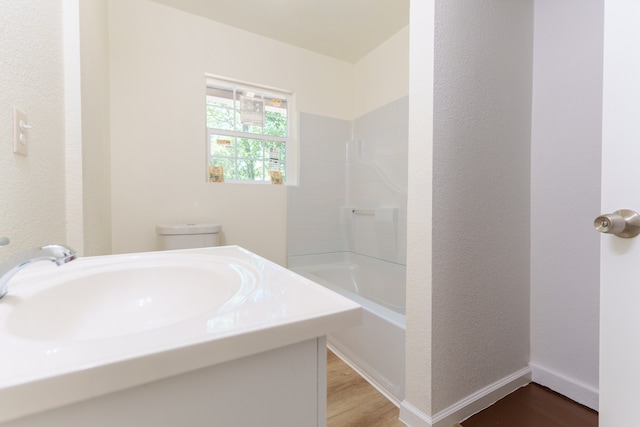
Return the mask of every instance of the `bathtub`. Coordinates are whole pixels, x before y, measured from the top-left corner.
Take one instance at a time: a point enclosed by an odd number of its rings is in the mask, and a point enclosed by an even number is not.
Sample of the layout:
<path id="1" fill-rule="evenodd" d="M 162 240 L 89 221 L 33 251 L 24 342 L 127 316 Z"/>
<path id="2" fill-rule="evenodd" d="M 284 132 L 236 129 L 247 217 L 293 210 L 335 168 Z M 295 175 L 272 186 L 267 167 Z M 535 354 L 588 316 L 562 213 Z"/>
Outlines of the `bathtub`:
<path id="1" fill-rule="evenodd" d="M 405 319 L 406 271 L 405 266 L 349 252 L 295 256 L 288 257 L 288 267 L 295 272 L 357 302 L 363 307 L 362 324 L 328 335 L 329 347 L 353 367 L 371 383 L 398 406 L 404 398 L 405 372 L 405 337 L 406 323 Z"/>

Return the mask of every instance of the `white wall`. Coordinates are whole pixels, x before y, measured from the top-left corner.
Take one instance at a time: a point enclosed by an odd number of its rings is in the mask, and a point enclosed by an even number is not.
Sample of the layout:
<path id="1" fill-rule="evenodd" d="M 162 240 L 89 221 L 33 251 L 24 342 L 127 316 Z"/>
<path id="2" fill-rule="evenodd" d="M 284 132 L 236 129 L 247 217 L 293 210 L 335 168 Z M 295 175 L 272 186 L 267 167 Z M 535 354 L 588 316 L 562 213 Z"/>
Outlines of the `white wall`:
<path id="1" fill-rule="evenodd" d="M 108 26 L 108 0 L 83 0 L 79 2 L 80 32 L 81 96 L 82 175 L 83 183 L 82 192 L 84 255 L 103 255 L 111 253 L 111 217 L 109 99 Z"/>
<path id="2" fill-rule="evenodd" d="M 529 352 L 529 300 L 530 134 L 533 25 L 533 2 L 489 1 L 466 3 L 442 1 L 435 4 L 435 38 L 433 122 L 432 253 L 426 244 L 419 245 L 410 237 L 408 273 L 409 281 L 408 300 L 421 298 L 408 306 L 408 340 L 407 387 L 407 404 L 424 411 L 435 425 L 450 425 L 461 419 L 447 419 L 448 414 L 458 411 L 456 416 L 469 416 L 473 410 L 465 399 L 475 393 L 486 393 L 513 379 L 520 384 L 526 381 Z M 428 218 L 429 210 L 417 197 L 428 198 L 429 182 L 422 169 L 424 163 L 412 163 L 410 169 L 409 236 L 416 232 L 429 237 L 413 207 L 420 207 Z M 427 116 L 419 118 L 412 115 L 410 127 L 421 133 L 412 134 L 410 160 L 417 153 L 427 162 L 429 154 L 415 144 L 428 144 L 428 129 L 418 127 L 413 120 L 428 120 L 429 109 L 420 107 Z M 430 90 L 420 81 L 414 81 L 412 76 L 411 96 L 430 98 Z M 422 71 L 429 60 L 429 51 L 422 51 L 422 60 L 412 59 L 412 71 Z M 419 325 L 413 316 L 424 309 L 431 317 Z M 417 369 L 431 371 L 412 378 Z M 431 296 L 424 288 L 431 281 Z"/>
<path id="3" fill-rule="evenodd" d="M 210 184 L 204 182 L 204 73 L 211 73 L 295 91 L 299 111 L 350 120 L 352 112 L 351 102 L 353 65 L 332 59 L 144 0 L 112 0 L 110 6 L 111 150 L 113 243 L 114 253 L 156 249 L 155 224 L 174 222 L 213 222 L 223 224 L 223 243 L 241 245 L 283 265 L 286 258 L 286 190 L 285 186 Z"/>
<path id="4" fill-rule="evenodd" d="M 64 100 L 62 2 L 34 0 L 27 2 L 0 2 L 0 26 L 2 34 L 0 40 L 0 135 L 0 236 L 8 236 L 12 241 L 12 245 L 0 249 L 3 258 L 9 254 L 31 247 L 47 243 L 66 243 Z M 27 114 L 29 123 L 34 127 L 29 132 L 29 154 L 26 158 L 13 153 L 12 109 L 14 105 Z"/>
<path id="5" fill-rule="evenodd" d="M 433 249 L 433 389 L 439 392 L 433 396 L 433 412 L 441 411 L 469 395 L 526 367 L 529 355 L 530 137 L 533 22 L 533 1 L 508 2 L 488 1 L 470 4 L 440 2 L 436 4 L 435 85 L 434 112 Z"/>
<path id="6" fill-rule="evenodd" d="M 355 75 L 353 87 L 353 118 L 359 117 L 409 94 L 408 78 L 409 74 L 409 26 L 406 26 L 375 49 L 355 64 L 354 71 Z"/>
<path id="7" fill-rule="evenodd" d="M 84 255 L 84 244 L 83 231 L 84 227 L 83 210 L 82 141 L 81 128 L 82 114 L 81 110 L 80 79 L 81 74 L 80 57 L 80 45 L 79 4 L 78 0 L 62 0 L 63 18 L 64 98 L 65 164 L 66 235 L 67 244 L 74 248 L 80 255 Z"/>
<path id="8" fill-rule="evenodd" d="M 532 128 L 531 209 L 531 364 L 534 380 L 592 408 L 598 408 L 599 235 L 593 231 L 592 221 L 600 212 L 600 176 L 602 119 L 603 0 L 535 0 L 535 24 Z"/>
<path id="9" fill-rule="evenodd" d="M 412 93 L 420 96 L 409 96 L 409 147 L 408 170 L 407 227 L 406 350 L 405 374 L 406 378 L 405 400 L 401 408 L 401 419 L 407 423 L 412 422 L 415 426 L 428 425 L 422 416 L 430 416 L 432 412 L 432 317 L 433 311 L 432 288 L 432 204 L 433 156 L 433 114 L 435 43 L 435 0 L 412 0 L 410 6 L 410 73 L 409 86 Z"/>

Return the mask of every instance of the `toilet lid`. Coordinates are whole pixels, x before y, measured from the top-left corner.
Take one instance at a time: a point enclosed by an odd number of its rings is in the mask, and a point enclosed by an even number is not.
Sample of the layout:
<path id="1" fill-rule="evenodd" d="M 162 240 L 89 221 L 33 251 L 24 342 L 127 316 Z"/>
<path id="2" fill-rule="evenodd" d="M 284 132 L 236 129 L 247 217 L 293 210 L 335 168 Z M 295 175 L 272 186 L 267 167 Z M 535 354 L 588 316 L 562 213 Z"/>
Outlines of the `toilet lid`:
<path id="1" fill-rule="evenodd" d="M 218 233 L 222 227 L 218 224 L 170 224 L 166 225 L 156 225 L 156 232 L 161 235 L 178 235 L 201 234 L 209 234 Z"/>

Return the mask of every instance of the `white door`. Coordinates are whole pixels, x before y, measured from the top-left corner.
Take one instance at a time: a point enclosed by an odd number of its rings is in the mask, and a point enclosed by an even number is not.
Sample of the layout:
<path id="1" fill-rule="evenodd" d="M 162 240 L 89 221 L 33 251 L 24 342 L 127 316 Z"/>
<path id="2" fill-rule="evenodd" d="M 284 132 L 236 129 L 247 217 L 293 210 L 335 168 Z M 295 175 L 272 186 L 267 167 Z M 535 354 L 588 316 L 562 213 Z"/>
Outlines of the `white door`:
<path id="1" fill-rule="evenodd" d="M 602 172 L 602 214 L 622 209 L 632 209 L 640 212 L 640 0 L 605 0 Z M 610 235 L 603 235 L 601 242 L 601 286 L 600 375 L 600 427 L 640 427 L 640 237 L 625 239 Z"/>

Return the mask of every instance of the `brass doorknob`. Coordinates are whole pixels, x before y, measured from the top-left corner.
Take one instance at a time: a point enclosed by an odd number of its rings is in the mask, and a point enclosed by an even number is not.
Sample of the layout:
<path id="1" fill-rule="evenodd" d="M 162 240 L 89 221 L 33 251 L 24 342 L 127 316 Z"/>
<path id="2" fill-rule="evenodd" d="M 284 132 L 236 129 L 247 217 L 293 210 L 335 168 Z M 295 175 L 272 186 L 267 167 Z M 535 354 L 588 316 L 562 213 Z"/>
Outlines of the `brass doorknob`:
<path id="1" fill-rule="evenodd" d="M 594 221 L 594 226 L 596 230 L 602 233 L 611 234 L 624 238 L 630 238 L 638 236 L 640 233 L 640 214 L 632 210 L 622 209 L 610 214 L 604 214 L 597 217 Z"/>

